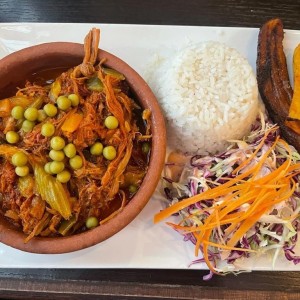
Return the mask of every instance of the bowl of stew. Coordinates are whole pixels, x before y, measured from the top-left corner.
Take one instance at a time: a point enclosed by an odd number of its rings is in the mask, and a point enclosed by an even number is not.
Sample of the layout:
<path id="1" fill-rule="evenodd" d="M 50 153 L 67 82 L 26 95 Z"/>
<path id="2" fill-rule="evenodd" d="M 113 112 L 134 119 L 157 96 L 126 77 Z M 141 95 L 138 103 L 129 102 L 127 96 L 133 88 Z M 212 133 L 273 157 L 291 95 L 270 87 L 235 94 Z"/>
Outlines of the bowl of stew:
<path id="1" fill-rule="evenodd" d="M 132 68 L 119 58 L 98 48 L 100 30 L 92 29 L 86 37 L 84 45 L 75 43 L 57 42 L 38 45 L 15 52 L 0 60 L 0 226 L 0 242 L 23 251 L 38 253 L 64 253 L 83 249 L 104 241 L 124 228 L 139 214 L 151 197 L 156 188 L 164 165 L 166 146 L 166 135 L 164 119 L 156 98 L 146 83 Z"/>

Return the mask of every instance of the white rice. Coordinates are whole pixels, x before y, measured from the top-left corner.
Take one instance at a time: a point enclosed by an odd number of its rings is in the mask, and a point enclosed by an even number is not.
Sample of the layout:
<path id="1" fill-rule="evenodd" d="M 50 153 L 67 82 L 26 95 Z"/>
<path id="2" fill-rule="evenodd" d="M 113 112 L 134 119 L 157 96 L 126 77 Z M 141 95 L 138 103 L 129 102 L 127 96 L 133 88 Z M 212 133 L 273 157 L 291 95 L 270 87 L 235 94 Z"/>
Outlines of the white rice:
<path id="1" fill-rule="evenodd" d="M 155 70 L 149 78 L 149 83 L 161 105 L 167 121 L 168 143 L 170 148 L 193 154 L 205 154 L 223 151 L 227 146 L 227 140 L 239 139 L 246 135 L 257 115 L 258 109 L 258 92 L 256 78 L 251 67 L 246 59 L 236 50 L 217 42 L 207 42 L 187 47 L 179 51 L 173 56 L 163 61 L 158 61 L 154 68 Z"/>

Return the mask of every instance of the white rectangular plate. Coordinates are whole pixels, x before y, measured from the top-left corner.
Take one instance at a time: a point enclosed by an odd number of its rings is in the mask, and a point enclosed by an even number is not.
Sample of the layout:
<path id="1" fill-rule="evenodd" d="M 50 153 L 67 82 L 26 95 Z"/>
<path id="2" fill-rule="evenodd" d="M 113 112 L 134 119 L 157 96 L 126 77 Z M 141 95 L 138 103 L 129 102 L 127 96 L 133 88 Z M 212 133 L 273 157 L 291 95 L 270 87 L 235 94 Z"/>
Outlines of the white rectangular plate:
<path id="1" fill-rule="evenodd" d="M 198 42 L 213 40 L 223 42 L 241 52 L 255 69 L 256 53 L 258 29 L 246 28 L 232 28 L 176 26 L 126 25 L 96 24 L 80 24 L 0 23 L 0 58 L 17 50 L 40 43 L 56 41 L 82 42 L 87 32 L 94 26 L 101 28 L 101 36 L 100 47 L 118 56 L 130 65 L 144 77 L 147 65 L 156 54 L 163 55 L 183 46 L 189 41 Z M 195 259 L 193 245 L 183 241 L 182 237 L 163 223 L 154 225 L 152 220 L 155 213 L 164 207 L 156 193 L 146 207 L 132 223 L 113 237 L 93 247 L 72 253 L 55 255 L 43 255 L 26 253 L 12 248 L 0 243 L 0 268 L 141 268 L 164 269 L 187 269 L 189 264 Z M 300 31 L 287 30 L 284 42 L 290 73 L 293 50 L 300 41 Z M 265 270 L 271 270 L 271 259 L 265 256 L 246 263 L 250 269 Z M 273 270 L 300 270 L 300 265 L 296 266 L 281 258 L 275 266 Z M 198 264 L 191 268 L 206 269 L 205 264 Z"/>

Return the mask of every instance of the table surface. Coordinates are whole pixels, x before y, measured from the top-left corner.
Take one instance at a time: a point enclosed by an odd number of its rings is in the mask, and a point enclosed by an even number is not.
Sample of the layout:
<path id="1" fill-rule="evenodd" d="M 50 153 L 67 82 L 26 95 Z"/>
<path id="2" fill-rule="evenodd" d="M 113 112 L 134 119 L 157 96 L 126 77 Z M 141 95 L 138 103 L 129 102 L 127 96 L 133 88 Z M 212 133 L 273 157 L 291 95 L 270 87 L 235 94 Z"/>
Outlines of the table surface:
<path id="1" fill-rule="evenodd" d="M 81 269 L 71 270 L 49 269 L 0 269 L 0 298 L 11 299 L 39 299 L 44 298 L 55 299 L 90 299 L 203 299 L 300 299 L 300 277 L 298 272 L 258 272 L 246 273 L 238 275 L 216 276 L 208 282 L 202 281 L 202 277 L 208 271 L 188 270 L 173 270 L 99 269 L 85 270 Z M 107 1 L 99 0 L 87 0 L 83 1 L 69 0 L 40 0 L 0 0 L 0 22 L 68 22 L 91 23 L 158 24 L 176 25 L 260 27 L 268 18 L 279 17 L 284 21 L 285 28 L 300 30 L 300 0 L 287 0 L 283 3 L 278 1 L 220 0 L 147 0 L 143 1 L 133 0 L 111 0 Z"/>

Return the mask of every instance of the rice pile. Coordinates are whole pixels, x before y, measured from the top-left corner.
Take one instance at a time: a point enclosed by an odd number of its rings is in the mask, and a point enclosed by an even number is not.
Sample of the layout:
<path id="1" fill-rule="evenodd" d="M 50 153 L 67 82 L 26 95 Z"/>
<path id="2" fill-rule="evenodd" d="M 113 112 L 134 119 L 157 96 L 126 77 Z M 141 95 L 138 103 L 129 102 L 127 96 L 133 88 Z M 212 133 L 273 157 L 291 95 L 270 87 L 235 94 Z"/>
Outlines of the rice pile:
<path id="1" fill-rule="evenodd" d="M 256 78 L 251 67 L 246 59 L 237 51 L 218 42 L 208 42 L 191 46 L 179 51 L 175 55 L 156 64 L 155 71 L 148 80 L 161 105 L 167 121 L 168 145 L 172 148 L 191 154 L 205 154 L 223 151 L 227 146 L 227 140 L 239 139 L 246 135 L 250 130 L 251 125 L 257 116 L 258 108 L 258 94 Z"/>

